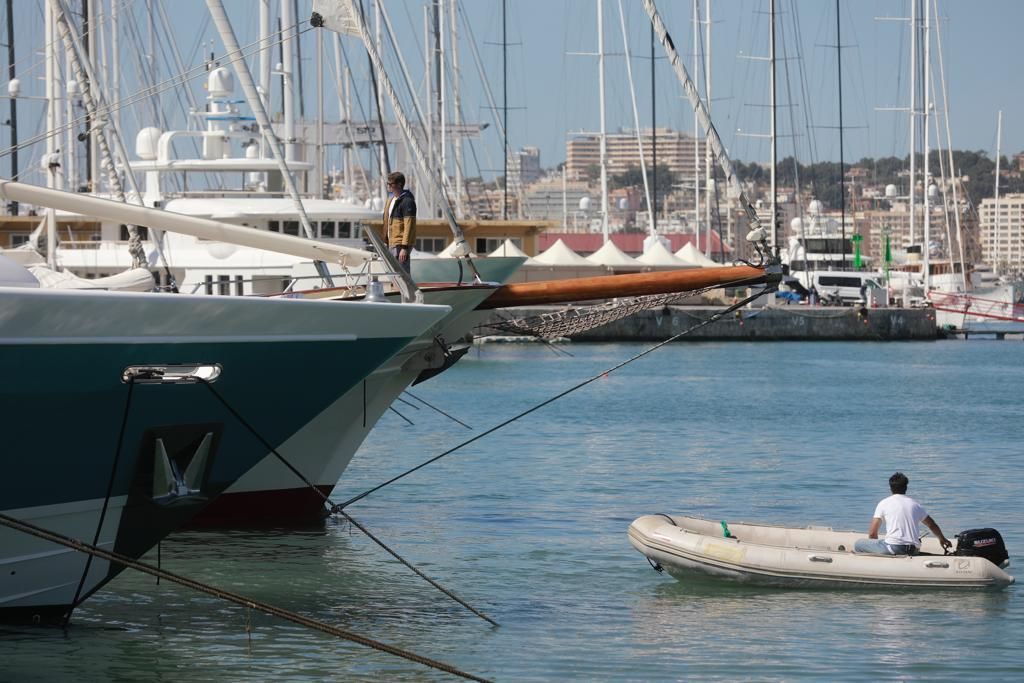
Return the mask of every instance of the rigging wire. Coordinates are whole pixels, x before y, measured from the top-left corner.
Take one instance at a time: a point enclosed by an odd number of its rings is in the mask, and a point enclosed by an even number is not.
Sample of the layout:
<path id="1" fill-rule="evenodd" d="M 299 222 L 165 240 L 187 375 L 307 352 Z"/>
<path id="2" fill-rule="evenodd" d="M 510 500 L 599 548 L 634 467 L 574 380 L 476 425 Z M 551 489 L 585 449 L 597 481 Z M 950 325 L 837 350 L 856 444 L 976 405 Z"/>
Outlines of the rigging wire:
<path id="1" fill-rule="evenodd" d="M 33 56 L 15 60 L 16 72 L 16 78 L 22 79 L 29 78 L 31 72 L 42 67 L 45 63 L 45 57 L 37 57 Z M 34 55 L 45 54 L 52 45 L 57 53 L 63 50 L 59 36 L 48 44 L 44 43 L 39 47 L 34 49 L 30 54 Z M 45 22 L 43 5 L 51 0 L 42 0 L 42 3 L 37 5 L 38 21 L 34 26 L 44 26 Z M 118 8 L 125 8 L 135 0 L 119 0 Z M 97 31 L 109 21 L 109 17 L 95 22 Z"/>
<path id="2" fill-rule="evenodd" d="M 206 63 L 190 68 L 184 73 L 172 76 L 153 87 L 136 93 L 116 102 L 110 103 L 102 109 L 101 114 L 106 115 L 126 108 L 163 92 L 171 88 L 183 85 L 206 74 Z M 62 134 L 73 127 L 84 122 L 87 117 L 83 115 L 68 122 L 51 132 L 42 133 L 15 146 L 0 149 L 0 158 L 8 155 L 16 148 L 21 149 L 44 140 L 54 135 Z M 238 54 L 240 58 L 250 57 L 260 52 L 259 43 L 262 41 L 257 40 L 241 48 Z M 301 35 L 314 28 L 310 26 L 296 34 Z M 282 40 L 272 41 L 270 47 L 280 45 Z M 228 58 L 226 54 L 216 59 L 218 61 Z"/>
<path id="3" fill-rule="evenodd" d="M 467 429 L 473 430 L 471 426 L 449 414 L 418 396 L 413 394 L 406 389 L 403 393 L 407 395 L 431 409 L 446 417 Z M 410 403 L 409 405 L 414 405 Z"/>
<path id="4" fill-rule="evenodd" d="M 754 301 L 761 296 L 774 290 L 774 284 L 753 294 L 692 326 L 593 376 L 580 382 L 557 394 L 503 421 L 483 432 L 465 441 L 376 486 L 350 498 L 331 512 L 340 512 L 350 505 L 419 470 L 473 443 L 602 378 L 705 326 L 710 324 Z"/>
<path id="5" fill-rule="evenodd" d="M 355 522 L 351 517 L 343 513 L 342 509 L 331 501 L 330 497 L 306 477 L 286 458 L 221 395 L 209 381 L 201 378 L 195 380 L 206 386 L 214 396 L 239 422 L 248 431 L 272 454 L 288 469 L 294 474 L 328 505 L 332 514 L 340 513 L 362 530 L 376 543 L 403 564 L 438 590 L 473 613 L 497 627 L 497 622 L 473 607 L 453 592 L 428 577 L 374 536 L 365 531 L 364 527 Z M 363 386 L 365 391 L 365 380 Z"/>
<path id="6" fill-rule="evenodd" d="M 786 107 L 789 120 L 791 139 L 792 165 L 794 177 L 794 187 L 795 207 L 797 216 L 800 220 L 800 230 L 797 236 L 802 242 L 804 237 L 803 214 L 803 206 L 800 177 L 800 158 L 795 109 L 792 76 L 790 72 L 788 47 L 789 43 L 786 38 L 785 21 L 780 21 L 781 42 L 783 55 L 783 66 L 785 89 L 788 107 Z M 796 55 L 794 59 L 801 60 L 802 56 L 799 43 L 794 42 Z M 791 4 L 790 12 L 795 12 L 796 8 Z"/>

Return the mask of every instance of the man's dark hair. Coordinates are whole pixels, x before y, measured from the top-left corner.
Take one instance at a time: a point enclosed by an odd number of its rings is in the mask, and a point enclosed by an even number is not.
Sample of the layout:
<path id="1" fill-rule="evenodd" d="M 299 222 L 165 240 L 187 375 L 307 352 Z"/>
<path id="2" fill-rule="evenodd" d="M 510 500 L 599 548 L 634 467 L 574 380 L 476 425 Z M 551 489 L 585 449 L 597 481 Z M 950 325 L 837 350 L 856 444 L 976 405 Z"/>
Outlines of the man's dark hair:
<path id="1" fill-rule="evenodd" d="M 890 489 L 893 494 L 905 494 L 909 483 L 908 477 L 901 472 L 895 472 L 889 479 L 889 483 Z"/>
<path id="2" fill-rule="evenodd" d="M 406 179 L 403 173 L 395 171 L 397 172 L 388 173 L 387 180 L 389 184 L 396 184 L 403 189 L 405 187 Z"/>

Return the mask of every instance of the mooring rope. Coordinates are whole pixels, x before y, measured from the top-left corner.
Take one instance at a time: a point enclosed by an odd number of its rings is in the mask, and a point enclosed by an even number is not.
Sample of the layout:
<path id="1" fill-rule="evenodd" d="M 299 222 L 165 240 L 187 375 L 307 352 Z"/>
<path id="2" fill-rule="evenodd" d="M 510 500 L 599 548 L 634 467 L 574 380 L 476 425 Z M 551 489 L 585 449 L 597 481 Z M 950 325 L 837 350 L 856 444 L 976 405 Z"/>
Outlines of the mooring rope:
<path id="1" fill-rule="evenodd" d="M 418 410 L 422 409 L 420 407 L 407 400 L 403 399 L 400 395 L 395 400 L 414 409 Z"/>
<path id="2" fill-rule="evenodd" d="M 426 401 L 420 397 L 413 394 L 409 391 L 405 389 L 404 393 L 424 405 L 462 426 L 468 429 L 472 430 L 471 426 L 449 414 L 437 407 Z"/>
<path id="3" fill-rule="evenodd" d="M 122 451 L 123 443 L 132 401 L 135 382 L 135 375 L 129 375 L 128 382 L 128 391 L 125 404 L 114 457 L 106 492 L 96 528 L 92 545 L 98 546 L 100 536 L 108 508 Z M 67 626 L 73 609 L 80 603 L 81 594 L 91 567 L 92 554 L 87 559 L 70 607 L 63 621 L 63 625 Z"/>
<path id="4" fill-rule="evenodd" d="M 199 382 L 203 383 L 213 394 L 239 421 L 250 433 L 254 436 L 283 464 L 323 500 L 325 504 L 329 505 L 331 514 L 339 513 L 345 517 L 383 549 L 412 571 L 423 578 L 440 591 L 476 615 L 496 626 L 499 625 L 496 621 L 474 608 L 453 592 L 431 579 L 392 549 L 373 535 L 363 526 L 342 511 L 329 497 L 307 478 L 291 463 L 265 438 L 228 403 L 209 381 L 201 378 L 196 378 Z"/>
<path id="5" fill-rule="evenodd" d="M 349 499 L 340 505 L 332 507 L 332 512 L 340 512 L 346 507 L 399 480 L 477 441 L 605 376 L 705 326 L 710 324 L 739 309 L 763 295 L 774 291 L 776 285 L 770 284 L 766 288 L 743 299 L 702 321 L 646 349 L 638 354 L 567 389 L 465 441 L 372 488 Z"/>
<path id="6" fill-rule="evenodd" d="M 389 406 L 389 410 L 399 416 L 403 420 L 411 426 L 414 426 L 415 424 L 412 420 L 408 418 L 392 406 Z"/>
<path id="7" fill-rule="evenodd" d="M 451 665 L 353 632 L 334 625 L 237 594 L 185 577 L 114 552 L 105 550 L 4 514 L 0 512 L 0 524 L 12 529 L 115 563 L 248 608 L 258 610 L 267 614 L 383 652 L 470 680 L 481 681 L 489 680 L 463 671 Z"/>
<path id="8" fill-rule="evenodd" d="M 481 618 L 495 626 L 499 626 L 498 622 L 464 602 L 415 567 L 409 564 L 378 539 L 367 529 L 348 514 L 348 513 L 339 510 L 339 514 L 390 553 L 394 557 L 411 569 L 415 573 L 440 591 L 445 593 Z"/>

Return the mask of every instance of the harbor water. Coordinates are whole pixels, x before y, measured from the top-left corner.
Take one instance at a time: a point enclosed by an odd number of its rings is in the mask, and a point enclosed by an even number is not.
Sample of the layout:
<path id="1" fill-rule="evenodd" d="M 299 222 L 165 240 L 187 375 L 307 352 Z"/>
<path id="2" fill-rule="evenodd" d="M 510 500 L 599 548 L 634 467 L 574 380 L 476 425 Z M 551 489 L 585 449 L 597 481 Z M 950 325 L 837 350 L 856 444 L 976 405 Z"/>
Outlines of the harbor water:
<path id="1" fill-rule="evenodd" d="M 708 580 L 679 581 L 655 572 L 627 541 L 627 526 L 638 515 L 661 512 L 695 514 L 717 519 L 865 529 L 894 469 L 909 474 L 910 490 L 947 534 L 987 525 L 1001 530 L 1011 555 L 1011 575 L 1024 569 L 1024 508 L 1020 412 L 1024 375 L 1024 344 L 974 340 L 894 343 L 697 343 L 669 344 L 348 507 L 352 516 L 432 577 L 499 622 L 495 629 L 424 583 L 345 522 L 331 519 L 319 528 L 178 532 L 161 544 L 162 568 L 364 634 L 494 680 L 826 680 L 1013 678 L 1024 675 L 1024 600 L 1019 585 L 1000 592 L 795 590 L 751 588 Z M 14 681 L 76 680 L 259 681 L 448 680 L 443 673 L 128 571 L 84 603 L 67 629 L 0 629 L 0 679 Z M 412 389 L 412 393 L 473 426 L 471 431 L 412 400 L 384 416 L 352 464 L 332 498 L 343 501 L 647 349 L 643 344 L 493 345 L 480 346 L 445 374 Z"/>

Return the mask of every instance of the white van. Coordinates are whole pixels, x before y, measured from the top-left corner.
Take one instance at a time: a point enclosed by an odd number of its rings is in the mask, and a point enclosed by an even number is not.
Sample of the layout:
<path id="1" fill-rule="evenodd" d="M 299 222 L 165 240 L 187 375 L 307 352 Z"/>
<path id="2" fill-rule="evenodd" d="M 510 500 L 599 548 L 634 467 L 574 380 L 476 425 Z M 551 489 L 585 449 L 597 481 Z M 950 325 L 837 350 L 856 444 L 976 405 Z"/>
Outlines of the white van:
<path id="1" fill-rule="evenodd" d="M 808 289 L 814 288 L 817 292 L 819 300 L 827 300 L 830 296 L 837 297 L 844 303 L 852 303 L 865 302 L 869 294 L 868 290 L 876 290 L 869 293 L 874 301 L 885 304 L 887 297 L 886 288 L 880 284 L 881 277 L 880 273 L 862 271 L 811 271 L 798 274 L 800 279 Z"/>

